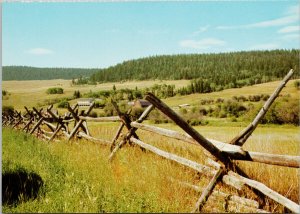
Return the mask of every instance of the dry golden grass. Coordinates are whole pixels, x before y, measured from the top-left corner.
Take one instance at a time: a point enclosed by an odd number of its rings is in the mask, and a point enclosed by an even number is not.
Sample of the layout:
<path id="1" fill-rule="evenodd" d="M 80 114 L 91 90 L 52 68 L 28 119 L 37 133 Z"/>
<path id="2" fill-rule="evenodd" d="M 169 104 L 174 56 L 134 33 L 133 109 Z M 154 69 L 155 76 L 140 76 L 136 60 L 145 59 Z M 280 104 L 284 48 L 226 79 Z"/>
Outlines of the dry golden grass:
<path id="1" fill-rule="evenodd" d="M 300 149 L 300 144 L 299 128 L 291 126 L 279 126 L 269 127 L 261 126 L 255 131 L 244 146 L 247 151 L 256 151 L 277 154 L 299 155 Z M 238 164 L 250 177 L 263 183 L 281 194 L 286 196 L 299 204 L 299 188 L 298 169 L 276 166 L 272 166 L 264 164 L 243 161 L 239 161 Z M 203 153 L 202 149 L 198 146 L 187 144 L 187 143 L 143 131 L 138 131 L 141 140 L 164 150 L 203 164 L 206 158 Z M 195 128 L 207 138 L 211 138 L 226 142 L 230 141 L 244 127 L 213 127 L 209 126 L 201 127 L 200 126 Z M 182 174 L 175 170 L 178 166 L 170 163 L 174 168 L 174 174 L 170 168 L 167 173 L 171 173 L 174 178 L 192 183 L 204 187 L 208 182 L 207 178 L 203 177 L 199 178 L 190 170 L 181 167 L 183 172 L 187 173 L 184 177 L 178 176 Z M 94 124 L 90 126 L 92 134 L 100 138 L 111 139 L 116 131 L 117 125 L 112 129 L 107 130 L 103 124 Z M 272 211 L 282 212 L 283 208 L 270 200 L 270 203 L 264 208 Z M 139 155 L 149 155 L 154 158 L 153 163 L 149 162 L 147 168 L 150 170 L 153 164 L 161 164 L 156 161 L 169 162 L 161 159 L 154 154 L 147 154 L 139 153 Z M 173 124 L 158 125 L 170 129 L 182 131 Z M 220 184 L 217 188 L 224 191 L 237 192 Z M 116 160 L 122 157 L 123 150 L 116 155 Z M 126 153 L 130 151 L 130 147 L 126 147 Z M 135 158 L 137 158 L 135 154 L 137 149 L 133 149 Z M 193 193 L 193 200 L 198 194 Z M 139 166 L 137 163 L 136 169 L 138 170 Z M 109 135 L 110 130 L 114 131 Z"/>

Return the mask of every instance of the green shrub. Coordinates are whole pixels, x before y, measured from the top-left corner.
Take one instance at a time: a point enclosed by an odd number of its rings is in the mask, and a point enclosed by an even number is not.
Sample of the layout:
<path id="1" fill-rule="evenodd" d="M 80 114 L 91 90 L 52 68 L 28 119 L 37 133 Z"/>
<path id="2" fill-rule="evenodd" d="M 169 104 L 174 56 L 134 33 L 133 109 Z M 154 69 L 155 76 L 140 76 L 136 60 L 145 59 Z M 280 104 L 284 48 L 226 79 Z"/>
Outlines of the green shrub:
<path id="1" fill-rule="evenodd" d="M 103 101 L 95 101 L 95 108 L 104 108 L 106 104 L 106 100 L 101 100 Z"/>
<path id="2" fill-rule="evenodd" d="M 109 102 L 110 103 L 107 103 L 103 109 L 104 111 L 104 115 L 107 116 L 116 116 L 117 114 L 117 113 L 113 105 Z"/>
<path id="3" fill-rule="evenodd" d="M 91 117 L 96 118 L 97 116 L 97 112 L 93 111 L 91 111 L 88 116 Z"/>
<path id="4" fill-rule="evenodd" d="M 63 100 L 59 102 L 57 107 L 60 108 L 67 108 L 69 104 L 67 100 Z"/>
<path id="5" fill-rule="evenodd" d="M 297 90 L 299 90 L 300 88 L 300 81 L 298 80 L 294 82 L 294 85 Z"/>
<path id="6" fill-rule="evenodd" d="M 133 107 L 131 113 L 132 118 L 133 116 L 133 120 L 137 120 L 143 112 L 145 110 L 143 108 L 139 107 Z"/>
<path id="7" fill-rule="evenodd" d="M 12 114 L 14 111 L 14 107 L 12 106 L 2 106 L 2 113 L 5 114 Z"/>
<path id="8" fill-rule="evenodd" d="M 63 89 L 59 87 L 55 87 L 53 88 L 48 88 L 46 92 L 48 94 L 63 94 Z"/>
<path id="9" fill-rule="evenodd" d="M 6 90 L 2 90 L 2 96 L 6 96 L 8 93 Z"/>
<path id="10" fill-rule="evenodd" d="M 81 94 L 79 90 L 77 92 L 75 89 L 73 96 L 75 99 L 82 97 L 81 96 Z"/>
<path id="11" fill-rule="evenodd" d="M 182 114 L 187 114 L 187 109 L 183 108 L 180 108 L 179 112 Z"/>

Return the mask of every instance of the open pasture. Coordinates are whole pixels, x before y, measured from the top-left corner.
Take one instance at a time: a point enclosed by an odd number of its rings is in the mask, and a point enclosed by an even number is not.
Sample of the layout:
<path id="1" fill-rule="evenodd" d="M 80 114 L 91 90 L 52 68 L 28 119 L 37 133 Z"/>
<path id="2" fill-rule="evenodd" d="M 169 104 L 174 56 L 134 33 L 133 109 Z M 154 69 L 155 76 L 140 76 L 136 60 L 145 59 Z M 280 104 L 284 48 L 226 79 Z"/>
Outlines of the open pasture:
<path id="1" fill-rule="evenodd" d="M 24 106 L 33 107 L 43 103 L 46 99 L 51 99 L 69 97 L 73 95 L 74 91 L 79 90 L 82 94 L 91 91 L 89 90 L 95 91 L 112 89 L 114 84 L 118 89 L 125 88 L 129 88 L 134 89 L 135 87 L 142 88 L 153 86 L 155 84 L 174 84 L 178 88 L 188 85 L 189 80 L 151 81 L 134 81 L 114 83 L 106 83 L 94 85 L 71 85 L 71 80 L 43 80 L 39 81 L 2 81 L 2 90 L 6 90 L 10 95 L 5 97 L 3 100 L 3 105 L 9 105 L 14 106 L 16 110 L 24 110 Z M 219 98 L 228 99 L 233 97 L 242 95 L 246 96 L 250 95 L 271 94 L 280 81 L 276 81 L 267 83 L 244 87 L 243 88 L 227 89 L 222 91 L 203 94 L 193 94 L 185 96 L 177 96 L 165 99 L 164 100 L 165 103 L 172 107 L 177 106 L 181 104 L 200 105 L 200 99 L 215 99 Z M 299 98 L 299 92 L 294 86 L 294 82 L 298 80 L 290 80 L 287 85 L 281 93 L 282 96 L 288 95 L 297 99 Z M 52 87 L 60 87 L 64 89 L 64 94 L 46 94 L 46 90 Z"/>
<path id="2" fill-rule="evenodd" d="M 154 81 L 131 81 L 111 83 L 106 83 L 94 85 L 72 85 L 70 80 L 43 80 L 21 81 L 2 81 L 2 90 L 6 90 L 10 95 L 3 100 L 3 105 L 10 105 L 14 106 L 18 110 L 24 110 L 23 107 L 26 106 L 30 107 L 37 106 L 38 103 L 43 103 L 44 100 L 49 99 L 69 97 L 73 96 L 74 91 L 79 90 L 81 94 L 86 93 L 90 91 L 109 90 L 113 89 L 113 85 L 115 85 L 117 89 L 128 88 L 133 89 L 137 87 L 139 88 L 144 88 L 152 86 L 155 84 L 173 84 L 177 87 L 185 86 L 190 82 L 187 80 L 178 80 L 162 81 L 158 80 Z M 52 87 L 60 87 L 64 89 L 64 94 L 46 94 L 47 89 Z"/>

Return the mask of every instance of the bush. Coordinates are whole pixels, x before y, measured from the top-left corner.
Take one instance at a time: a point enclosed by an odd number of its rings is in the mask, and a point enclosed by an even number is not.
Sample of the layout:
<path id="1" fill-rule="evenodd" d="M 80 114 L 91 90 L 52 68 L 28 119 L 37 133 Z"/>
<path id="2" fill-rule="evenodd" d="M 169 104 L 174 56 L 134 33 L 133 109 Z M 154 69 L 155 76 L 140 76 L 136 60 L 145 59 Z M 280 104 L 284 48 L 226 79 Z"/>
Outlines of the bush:
<path id="1" fill-rule="evenodd" d="M 14 110 L 14 107 L 12 106 L 2 106 L 2 113 L 5 114 L 13 114 Z"/>
<path id="2" fill-rule="evenodd" d="M 250 95 L 248 98 L 249 101 L 253 102 L 257 102 L 261 100 L 261 96 L 259 95 L 252 95 L 254 96 Z"/>
<path id="3" fill-rule="evenodd" d="M 299 125 L 299 115 L 300 107 L 299 100 L 288 99 L 287 102 L 284 98 L 280 98 L 274 103 L 262 120 L 261 123 L 266 124 L 266 123 L 279 124 L 290 124 Z M 248 118 L 251 120 L 255 117 L 259 110 L 260 110 L 262 106 L 261 104 L 258 108 L 252 109 L 249 112 L 246 116 L 246 118 Z"/>
<path id="4" fill-rule="evenodd" d="M 207 111 L 205 108 L 201 107 L 199 110 L 200 115 L 204 115 L 203 116 L 207 115 L 208 112 Z"/>
<path id="5" fill-rule="evenodd" d="M 79 90 L 77 92 L 75 89 L 73 96 L 75 99 L 82 97 L 81 96 L 81 94 Z"/>
<path id="6" fill-rule="evenodd" d="M 268 100 L 270 96 L 266 94 L 261 94 L 261 98 L 263 101 L 267 101 Z"/>
<path id="7" fill-rule="evenodd" d="M 112 104 L 110 102 L 108 103 L 107 104 L 103 109 L 104 111 L 104 115 L 107 116 L 116 116 L 117 114 L 117 113 Z"/>
<path id="8" fill-rule="evenodd" d="M 53 87 L 55 88 L 48 88 L 46 92 L 48 94 L 63 94 L 63 89 L 58 87 Z"/>
<path id="9" fill-rule="evenodd" d="M 187 114 L 187 109 L 183 108 L 180 108 L 179 112 L 182 114 Z"/>
<path id="10" fill-rule="evenodd" d="M 153 123 L 157 124 L 164 123 L 168 123 L 172 121 L 159 111 L 155 109 L 156 110 L 151 111 L 151 112 L 148 117 L 150 121 L 151 120 Z"/>
<path id="11" fill-rule="evenodd" d="M 6 96 L 8 93 L 6 90 L 2 90 L 2 96 Z"/>
<path id="12" fill-rule="evenodd" d="M 298 91 L 300 88 L 300 81 L 295 81 L 294 84 L 295 87 Z"/>
<path id="13" fill-rule="evenodd" d="M 87 115 L 90 117 L 96 118 L 97 116 L 97 112 L 93 111 L 92 111 Z"/>
<path id="14" fill-rule="evenodd" d="M 132 118 L 133 120 L 137 120 L 143 112 L 145 110 L 143 108 L 139 107 L 133 107 L 131 113 Z"/>
<path id="15" fill-rule="evenodd" d="M 106 104 L 106 101 L 104 100 L 100 101 L 96 101 L 95 104 L 95 108 L 104 108 Z"/>
<path id="16" fill-rule="evenodd" d="M 249 100 L 244 96 L 242 95 L 237 98 L 237 100 L 240 102 L 244 102 Z"/>
<path id="17" fill-rule="evenodd" d="M 59 102 L 57 107 L 60 108 L 67 108 L 69 104 L 67 100 L 63 100 Z"/>

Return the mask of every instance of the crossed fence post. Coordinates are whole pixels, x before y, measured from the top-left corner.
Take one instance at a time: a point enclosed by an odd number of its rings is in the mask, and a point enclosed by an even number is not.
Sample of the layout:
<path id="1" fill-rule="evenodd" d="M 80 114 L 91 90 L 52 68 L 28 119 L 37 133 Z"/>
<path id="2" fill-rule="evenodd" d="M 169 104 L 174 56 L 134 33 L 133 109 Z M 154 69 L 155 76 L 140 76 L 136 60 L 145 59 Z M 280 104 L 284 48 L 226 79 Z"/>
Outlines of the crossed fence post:
<path id="1" fill-rule="evenodd" d="M 137 139 L 139 139 L 139 138 L 136 133 L 137 128 L 131 126 L 131 122 L 132 122 L 128 115 L 129 114 L 122 114 L 117 105 L 113 100 L 112 103 L 114 106 L 121 120 L 124 125 L 123 126 L 121 125 L 118 130 L 116 136 L 113 141 L 113 143 L 116 142 L 117 138 L 119 135 L 121 129 L 122 129 L 125 125 L 128 130 L 128 132 L 123 138 L 120 142 L 120 143 L 115 145 L 115 147 L 110 147 L 113 148 L 111 153 L 109 157 L 109 159 L 111 162 L 113 158 L 117 151 L 127 142 L 128 142 L 131 137 L 132 136 L 133 136 Z M 137 122 L 139 123 L 143 122 L 145 118 L 146 118 L 153 109 L 154 107 L 155 106 L 151 105 L 146 108 L 146 109 L 138 119 Z"/>

